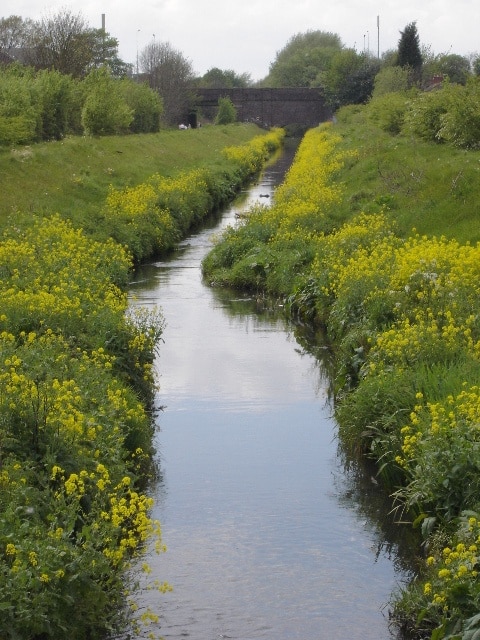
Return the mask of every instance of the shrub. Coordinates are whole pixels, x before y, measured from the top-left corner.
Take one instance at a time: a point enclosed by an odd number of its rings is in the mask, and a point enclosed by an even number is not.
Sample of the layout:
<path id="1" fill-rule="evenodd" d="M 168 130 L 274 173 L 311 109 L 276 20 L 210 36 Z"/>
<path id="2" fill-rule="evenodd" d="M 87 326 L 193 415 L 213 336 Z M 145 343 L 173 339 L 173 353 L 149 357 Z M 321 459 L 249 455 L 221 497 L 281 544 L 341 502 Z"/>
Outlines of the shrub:
<path id="1" fill-rule="evenodd" d="M 111 135 L 127 132 L 133 119 L 133 111 L 127 104 L 122 94 L 121 87 L 118 80 L 114 79 L 106 68 L 93 70 L 85 80 L 86 97 L 82 111 L 82 124 L 86 133 L 92 135 Z"/>
<path id="2" fill-rule="evenodd" d="M 215 124 L 220 125 L 230 124 L 236 121 L 237 117 L 237 111 L 230 98 L 228 97 L 219 98 L 218 105 L 218 111 L 215 120 Z"/>
<path id="3" fill-rule="evenodd" d="M 39 110 L 35 107 L 32 92 L 32 82 L 27 76 L 18 76 L 13 73 L 0 73 L 0 144 L 6 145 L 30 143 L 36 140 L 37 132 L 37 127 L 39 120 Z"/>
<path id="4" fill-rule="evenodd" d="M 70 77 L 53 70 L 42 70 L 37 73 L 34 83 L 34 88 L 36 96 L 40 105 L 40 116 L 39 135 L 40 139 L 45 140 L 60 139 L 69 133 L 69 123 L 72 119 L 71 112 L 73 108 L 72 96 L 73 88 L 75 82 Z"/>
<path id="5" fill-rule="evenodd" d="M 464 148 L 478 148 L 480 145 L 480 79 L 476 77 L 469 79 L 465 87 L 459 87 L 452 96 L 449 106 L 448 112 L 443 115 L 440 129 L 438 133 L 439 138 L 445 140 L 457 147 Z"/>
<path id="6" fill-rule="evenodd" d="M 383 130 L 391 134 L 396 135 L 400 133 L 402 129 L 409 99 L 407 93 L 403 92 L 396 92 L 392 93 L 384 94 L 374 98 L 368 103 L 367 112 L 374 123 Z"/>
<path id="7" fill-rule="evenodd" d="M 444 115 L 447 114 L 455 100 L 455 95 L 462 92 L 462 88 L 446 84 L 441 89 L 428 92 L 421 93 L 416 96 L 409 102 L 404 121 L 404 132 L 409 133 L 431 142 L 443 142 L 440 132 L 442 126 Z"/>
<path id="8" fill-rule="evenodd" d="M 120 86 L 121 92 L 126 103 L 133 112 L 133 118 L 130 125 L 130 131 L 134 133 L 153 133 L 159 131 L 161 118 L 163 111 L 163 103 L 161 98 L 157 92 L 149 88 L 146 84 L 135 82 L 129 79 L 122 79 Z"/>

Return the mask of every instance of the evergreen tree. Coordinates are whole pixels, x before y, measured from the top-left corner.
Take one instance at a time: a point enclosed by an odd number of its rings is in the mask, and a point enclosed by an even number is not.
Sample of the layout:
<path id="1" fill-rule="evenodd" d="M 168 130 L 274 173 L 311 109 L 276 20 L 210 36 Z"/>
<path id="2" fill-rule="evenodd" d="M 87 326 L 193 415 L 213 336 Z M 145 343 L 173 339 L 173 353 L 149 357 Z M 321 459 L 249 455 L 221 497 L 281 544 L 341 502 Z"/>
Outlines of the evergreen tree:
<path id="1" fill-rule="evenodd" d="M 398 57 L 397 64 L 401 67 L 407 67 L 411 69 L 419 75 L 421 71 L 423 62 L 419 37 L 415 21 L 407 25 L 401 35 L 398 47 Z"/>

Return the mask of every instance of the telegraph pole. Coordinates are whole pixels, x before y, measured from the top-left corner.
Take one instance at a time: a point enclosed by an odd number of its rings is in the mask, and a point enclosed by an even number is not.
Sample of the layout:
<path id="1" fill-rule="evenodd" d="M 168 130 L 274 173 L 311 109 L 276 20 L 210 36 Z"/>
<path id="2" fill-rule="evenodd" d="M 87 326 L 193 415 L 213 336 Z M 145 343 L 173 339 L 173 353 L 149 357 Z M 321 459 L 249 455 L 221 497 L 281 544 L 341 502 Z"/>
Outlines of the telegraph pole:
<path id="1" fill-rule="evenodd" d="M 380 24 L 379 15 L 377 15 L 377 54 L 378 60 L 380 57 Z"/>

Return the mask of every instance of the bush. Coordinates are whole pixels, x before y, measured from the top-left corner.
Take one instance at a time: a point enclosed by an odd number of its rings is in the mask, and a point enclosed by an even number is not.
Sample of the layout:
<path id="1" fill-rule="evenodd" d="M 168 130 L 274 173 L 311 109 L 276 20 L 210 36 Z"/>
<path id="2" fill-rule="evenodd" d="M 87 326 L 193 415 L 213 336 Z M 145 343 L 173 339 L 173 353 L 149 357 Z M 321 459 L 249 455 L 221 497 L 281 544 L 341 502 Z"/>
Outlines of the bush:
<path id="1" fill-rule="evenodd" d="M 215 124 L 222 125 L 234 123 L 237 119 L 237 111 L 230 98 L 228 96 L 223 98 L 219 98 L 218 105 L 218 111 L 215 120 Z"/>
<path id="2" fill-rule="evenodd" d="M 456 93 L 462 93 L 462 89 L 457 86 L 445 85 L 440 89 L 418 94 L 408 105 L 404 120 L 404 132 L 414 135 L 424 140 L 432 142 L 443 142 L 440 132 L 443 124 L 444 115 L 448 113 L 454 103 Z"/>
<path id="3" fill-rule="evenodd" d="M 367 111 L 372 121 L 381 129 L 391 134 L 396 135 L 400 133 L 403 126 L 409 100 L 407 93 L 401 92 L 394 92 L 381 95 L 372 99 L 368 104 Z"/>
<path id="4" fill-rule="evenodd" d="M 37 127 L 40 120 L 40 110 L 35 106 L 31 79 L 25 75 L 16 75 L 13 71 L 0 73 L 0 144 L 7 145 L 22 144 L 34 142 L 37 136 Z"/>
<path id="5" fill-rule="evenodd" d="M 115 80 L 106 68 L 93 70 L 85 80 L 86 97 L 82 111 L 82 124 L 86 134 L 93 135 L 113 135 L 127 132 L 134 116 L 134 112 L 128 105 L 122 93 L 119 81 Z"/>
<path id="6" fill-rule="evenodd" d="M 157 92 L 149 88 L 146 84 L 135 82 L 129 79 L 122 79 L 120 87 L 124 99 L 129 108 L 133 110 L 133 119 L 130 125 L 130 131 L 133 133 L 153 133 L 159 131 L 160 127 L 160 122 L 163 111 L 163 103 L 161 98 Z"/>
<path id="7" fill-rule="evenodd" d="M 152 428 L 149 413 L 139 399 L 144 389 L 137 380 L 153 389 L 152 364 L 155 345 L 163 329 L 162 319 L 151 316 L 125 318 L 126 296 L 116 285 L 125 284 L 131 262 L 123 249 L 112 242 L 95 243 L 57 217 L 36 221 L 31 228 L 7 232 L 0 243 L 0 440 L 3 454 L 0 476 L 0 637 L 10 640 L 103 637 L 120 630 L 130 615 L 125 600 L 125 590 L 136 586 L 127 570 L 130 560 L 150 537 L 160 542 L 160 526 L 148 516 L 152 501 L 138 491 L 140 473 L 146 472 L 145 462 L 151 452 Z"/>
<path id="8" fill-rule="evenodd" d="M 34 90 L 40 106 L 40 113 L 39 138 L 43 140 L 58 140 L 65 136 L 69 131 L 69 124 L 72 119 L 73 101 L 72 101 L 74 81 L 68 76 L 62 74 L 57 71 L 52 71 L 42 70 L 37 73 L 34 83 Z"/>
<path id="9" fill-rule="evenodd" d="M 444 140 L 457 147 L 464 148 L 480 148 L 480 78 L 476 77 L 469 80 L 465 87 L 458 87 L 451 97 L 448 112 L 442 116 L 441 125 L 440 129 L 438 133 L 439 138 Z"/>

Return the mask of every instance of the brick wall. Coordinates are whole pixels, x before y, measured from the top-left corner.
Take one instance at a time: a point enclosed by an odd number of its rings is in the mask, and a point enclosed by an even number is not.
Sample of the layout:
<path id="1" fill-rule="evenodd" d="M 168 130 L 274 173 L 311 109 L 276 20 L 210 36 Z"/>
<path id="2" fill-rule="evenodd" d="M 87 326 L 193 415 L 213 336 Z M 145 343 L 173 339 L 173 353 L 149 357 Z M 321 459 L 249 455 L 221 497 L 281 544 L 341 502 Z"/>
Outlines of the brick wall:
<path id="1" fill-rule="evenodd" d="M 331 111 L 325 105 L 321 89 L 301 88 L 285 88 L 277 89 L 263 88 L 259 89 L 251 88 L 244 89 L 236 88 L 234 89 L 198 89 L 196 103 L 200 121 L 202 117 L 208 120 L 214 120 L 218 109 L 218 100 L 222 97 L 229 97 L 237 110 L 237 118 L 240 122 L 253 121 L 263 126 L 283 126 L 297 124 L 313 127 L 331 118 Z"/>

